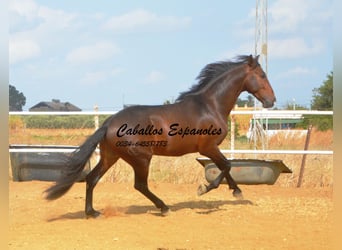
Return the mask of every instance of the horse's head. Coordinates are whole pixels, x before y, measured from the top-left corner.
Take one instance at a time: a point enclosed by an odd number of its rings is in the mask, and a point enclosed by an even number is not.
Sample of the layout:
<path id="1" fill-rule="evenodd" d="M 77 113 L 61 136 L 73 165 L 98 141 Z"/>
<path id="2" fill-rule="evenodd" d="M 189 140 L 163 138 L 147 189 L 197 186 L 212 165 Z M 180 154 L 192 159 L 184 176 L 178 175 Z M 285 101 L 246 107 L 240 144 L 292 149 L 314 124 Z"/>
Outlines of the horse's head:
<path id="1" fill-rule="evenodd" d="M 244 90 L 245 90 L 255 96 L 258 100 L 262 102 L 264 108 L 269 108 L 273 106 L 276 99 L 272 88 L 268 80 L 266 75 L 258 61 L 259 56 L 253 57 L 251 54 L 248 58 L 248 61 L 246 65 L 247 69 L 247 75 L 245 79 L 244 86 Z"/>

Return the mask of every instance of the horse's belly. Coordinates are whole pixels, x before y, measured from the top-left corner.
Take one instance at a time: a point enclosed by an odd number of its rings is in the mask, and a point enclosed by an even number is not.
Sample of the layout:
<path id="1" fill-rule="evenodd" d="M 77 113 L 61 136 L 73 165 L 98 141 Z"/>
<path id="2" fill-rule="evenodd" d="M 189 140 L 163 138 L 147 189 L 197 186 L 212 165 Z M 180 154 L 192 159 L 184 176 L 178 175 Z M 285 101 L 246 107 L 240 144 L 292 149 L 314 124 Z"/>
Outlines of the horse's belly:
<path id="1" fill-rule="evenodd" d="M 153 154 L 157 155 L 170 156 L 179 156 L 190 153 L 198 152 L 198 149 L 197 144 L 193 143 L 185 142 L 180 142 L 176 143 L 172 141 L 165 141 L 162 147 L 153 147 L 152 150 Z"/>

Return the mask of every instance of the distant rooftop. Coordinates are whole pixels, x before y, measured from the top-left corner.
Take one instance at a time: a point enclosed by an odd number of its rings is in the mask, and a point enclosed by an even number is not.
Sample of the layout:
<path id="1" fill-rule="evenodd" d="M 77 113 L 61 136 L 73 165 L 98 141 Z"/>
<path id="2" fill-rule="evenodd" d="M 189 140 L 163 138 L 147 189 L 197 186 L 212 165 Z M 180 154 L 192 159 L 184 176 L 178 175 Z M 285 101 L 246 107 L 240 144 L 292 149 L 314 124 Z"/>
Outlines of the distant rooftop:
<path id="1" fill-rule="evenodd" d="M 81 111 L 81 109 L 74 105 L 69 102 L 62 102 L 58 99 L 52 99 L 52 101 L 43 101 L 33 106 L 28 110 L 31 111 Z"/>

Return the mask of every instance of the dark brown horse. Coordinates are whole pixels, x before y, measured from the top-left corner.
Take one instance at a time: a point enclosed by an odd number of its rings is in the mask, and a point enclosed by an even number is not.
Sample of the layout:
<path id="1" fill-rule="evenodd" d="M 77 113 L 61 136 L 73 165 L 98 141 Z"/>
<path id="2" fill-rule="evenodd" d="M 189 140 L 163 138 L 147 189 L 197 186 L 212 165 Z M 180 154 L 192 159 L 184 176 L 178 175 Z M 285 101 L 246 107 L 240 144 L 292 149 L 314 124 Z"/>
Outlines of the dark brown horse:
<path id="1" fill-rule="evenodd" d="M 135 178 L 134 187 L 154 203 L 156 207 L 161 209 L 162 215 L 166 215 L 170 210 L 165 203 L 149 190 L 148 185 L 149 164 L 153 155 L 176 156 L 197 152 L 212 159 L 222 172 L 213 183 L 208 186 L 200 186 L 198 193 L 203 194 L 219 186 L 222 179 L 226 178 L 227 182 L 235 197 L 242 197 L 241 191 L 230 175 L 230 162 L 220 151 L 218 146 L 227 135 L 227 119 L 241 92 L 246 91 L 252 94 L 263 103 L 263 107 L 267 108 L 272 107 L 275 101 L 274 93 L 264 72 L 258 62 L 258 57 L 246 56 L 239 56 L 233 61 L 225 61 L 209 64 L 202 70 L 197 78 L 199 82 L 188 91 L 181 93 L 174 104 L 155 106 L 135 106 L 124 109 L 108 118 L 99 129 L 80 146 L 67 161 L 62 178 L 46 190 L 46 199 L 51 200 L 59 198 L 66 193 L 77 179 L 84 168 L 85 164 L 99 143 L 100 151 L 100 160 L 93 170 L 86 177 L 86 191 L 85 212 L 87 217 L 97 217 L 100 213 L 93 209 L 93 190 L 98 181 L 120 157 L 133 167 Z"/>

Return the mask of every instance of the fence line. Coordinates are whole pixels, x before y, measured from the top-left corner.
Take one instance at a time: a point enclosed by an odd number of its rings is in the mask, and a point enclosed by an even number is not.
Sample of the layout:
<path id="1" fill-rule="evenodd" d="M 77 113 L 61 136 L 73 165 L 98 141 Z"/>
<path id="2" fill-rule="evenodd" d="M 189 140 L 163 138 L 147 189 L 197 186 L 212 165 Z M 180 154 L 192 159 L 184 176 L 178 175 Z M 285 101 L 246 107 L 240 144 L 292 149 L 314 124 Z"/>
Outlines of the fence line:
<path id="1" fill-rule="evenodd" d="M 255 114 L 264 115 L 266 119 L 268 115 L 299 115 L 297 114 L 306 115 L 333 115 L 333 111 L 302 110 L 266 110 L 232 110 L 230 115 L 257 115 Z M 255 150 L 236 150 L 233 145 L 232 149 L 225 149 L 221 150 L 222 153 L 239 154 L 293 154 L 328 155 L 333 155 L 333 151 L 325 150 Z M 99 115 L 113 115 L 119 111 L 64 111 L 42 112 L 38 112 L 22 111 L 20 112 L 9 112 L 9 115 L 94 115 L 95 117 Z M 69 149 L 45 149 L 44 153 L 45 152 L 66 152 L 71 150 Z M 43 149 L 24 149 L 28 152 L 27 150 L 31 152 L 42 152 Z M 23 149 L 9 149 L 10 152 L 18 152 L 23 151 Z"/>
<path id="2" fill-rule="evenodd" d="M 240 154 L 299 154 L 304 155 L 302 154 L 313 155 L 333 155 L 333 151 L 325 150 L 327 151 L 313 150 L 230 150 L 224 149 L 220 151 L 225 154 L 227 153 Z M 63 148 L 65 149 L 51 148 L 42 148 L 38 149 L 28 148 L 21 148 L 15 149 L 11 148 L 8 152 L 72 152 L 76 149 L 72 149 Z"/>
<path id="3" fill-rule="evenodd" d="M 294 115 L 298 114 L 307 115 L 333 115 L 333 111 L 328 111 L 306 110 L 266 110 L 262 109 L 264 110 L 232 110 L 230 114 L 231 115 L 241 114 L 242 115 L 252 114 L 275 115 Z M 118 112 L 119 111 L 52 111 L 42 112 L 34 111 L 36 112 L 24 111 L 20 111 L 16 112 L 12 111 L 8 113 L 10 114 L 8 115 L 112 115 Z"/>
<path id="4" fill-rule="evenodd" d="M 112 115 L 118 112 L 119 111 L 48 111 L 44 112 L 42 111 L 40 112 L 36 111 L 32 112 L 28 111 L 19 111 L 17 112 L 9 112 L 9 115 Z"/>
<path id="5" fill-rule="evenodd" d="M 322 151 L 320 150 L 234 150 L 230 150 L 225 149 L 221 150 L 222 153 L 241 154 L 302 154 L 307 154 L 314 155 L 318 154 L 325 155 L 332 155 L 333 153 L 333 151 L 327 150 Z"/>
<path id="6" fill-rule="evenodd" d="M 230 114 L 232 115 L 237 114 L 242 114 L 240 115 L 247 114 L 255 114 L 274 115 L 299 115 L 297 114 L 306 115 L 333 115 L 333 111 L 328 111 L 308 110 L 266 110 L 262 109 L 264 110 L 232 110 Z"/>

